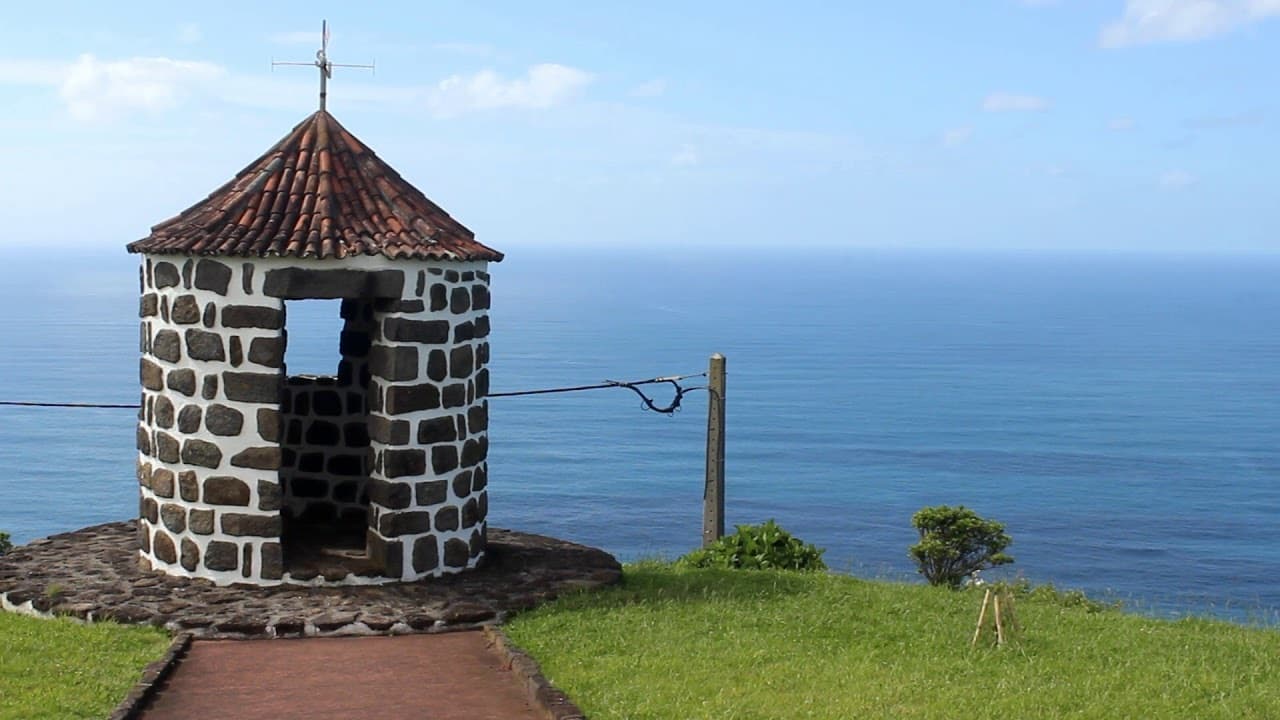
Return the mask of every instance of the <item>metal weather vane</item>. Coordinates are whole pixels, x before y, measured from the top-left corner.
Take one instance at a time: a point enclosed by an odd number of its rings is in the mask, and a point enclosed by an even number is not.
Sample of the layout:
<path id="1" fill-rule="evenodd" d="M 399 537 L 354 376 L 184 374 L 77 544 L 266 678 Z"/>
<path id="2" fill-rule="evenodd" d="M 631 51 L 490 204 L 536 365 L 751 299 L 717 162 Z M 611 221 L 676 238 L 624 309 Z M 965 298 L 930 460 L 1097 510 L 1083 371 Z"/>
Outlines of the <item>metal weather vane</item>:
<path id="1" fill-rule="evenodd" d="M 298 66 L 314 66 L 320 70 L 320 84 L 319 107 L 321 111 L 326 111 L 327 93 L 327 82 L 332 76 L 332 68 L 339 67 L 375 70 L 375 64 L 344 64 L 331 62 L 328 57 L 327 50 L 330 36 L 326 19 L 322 23 L 322 38 L 321 47 L 316 53 L 316 59 L 311 62 L 272 61 L 272 68 L 279 65 Z"/>

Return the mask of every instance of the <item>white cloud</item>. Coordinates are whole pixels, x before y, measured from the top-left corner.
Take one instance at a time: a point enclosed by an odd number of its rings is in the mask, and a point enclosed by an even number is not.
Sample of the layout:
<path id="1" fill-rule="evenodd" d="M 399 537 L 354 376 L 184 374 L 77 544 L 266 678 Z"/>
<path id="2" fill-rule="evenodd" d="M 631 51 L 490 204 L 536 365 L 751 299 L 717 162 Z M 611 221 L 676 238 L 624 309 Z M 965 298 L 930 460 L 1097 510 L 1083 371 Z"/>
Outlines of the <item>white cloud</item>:
<path id="1" fill-rule="evenodd" d="M 952 128 L 944 131 L 942 138 L 943 145 L 947 147 L 955 147 L 966 143 L 972 138 L 973 130 L 972 126 L 964 126 L 962 127 Z"/>
<path id="2" fill-rule="evenodd" d="M 546 109 L 566 102 L 579 95 L 592 78 L 591 74 L 575 68 L 557 64 L 540 64 L 531 67 L 523 78 L 505 79 L 495 72 L 487 70 L 469 76 L 453 75 L 439 82 L 428 97 L 428 105 L 437 116 L 454 116 L 468 112 L 505 108 Z"/>
<path id="3" fill-rule="evenodd" d="M 1132 130 L 1135 126 L 1133 119 L 1127 116 L 1119 116 L 1111 119 L 1108 123 L 1108 129 L 1115 132 L 1122 132 Z"/>
<path id="4" fill-rule="evenodd" d="M 1117 48 L 1163 42 L 1190 42 L 1224 34 L 1238 28 L 1280 15 L 1280 0 L 1126 0 L 1124 12 L 1120 18 L 1104 26 L 1099 34 L 1099 44 L 1106 48 Z"/>
<path id="5" fill-rule="evenodd" d="M 989 112 L 1037 112 L 1047 110 L 1050 105 L 1048 100 L 1038 96 L 1000 92 L 996 92 L 988 95 L 983 101 L 982 110 Z"/>
<path id="6" fill-rule="evenodd" d="M 184 23 L 178 27 L 177 37 L 178 41 L 183 44 L 194 44 L 200 42 L 203 36 L 201 29 L 196 23 Z"/>
<path id="7" fill-rule="evenodd" d="M 663 95 L 666 90 L 667 84 L 665 80 L 661 78 L 656 78 L 640 84 L 631 89 L 630 95 L 636 97 L 657 97 Z"/>
<path id="8" fill-rule="evenodd" d="M 1196 182 L 1196 177 L 1187 171 L 1178 169 L 1167 171 L 1161 174 L 1158 179 L 1158 183 L 1162 188 L 1174 190 L 1188 187 Z"/>
<path id="9" fill-rule="evenodd" d="M 58 88 L 59 95 L 74 118 L 87 121 L 138 111 L 156 111 L 170 109 L 208 83 L 221 77 L 225 72 L 220 66 L 205 62 L 175 60 L 163 57 L 147 57 L 113 61 L 102 61 L 85 53 L 67 68 Z"/>
<path id="10" fill-rule="evenodd" d="M 696 147 L 691 144 L 684 144 L 670 159 L 671 165 L 678 167 L 690 167 L 699 164 L 701 159 Z"/>

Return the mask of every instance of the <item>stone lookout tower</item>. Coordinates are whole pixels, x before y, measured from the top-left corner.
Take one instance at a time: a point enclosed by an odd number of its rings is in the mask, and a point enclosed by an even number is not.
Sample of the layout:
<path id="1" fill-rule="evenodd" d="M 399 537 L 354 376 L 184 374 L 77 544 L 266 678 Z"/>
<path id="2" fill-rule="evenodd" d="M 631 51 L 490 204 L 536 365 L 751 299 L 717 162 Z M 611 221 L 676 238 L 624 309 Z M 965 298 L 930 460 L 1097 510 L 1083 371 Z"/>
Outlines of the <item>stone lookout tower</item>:
<path id="1" fill-rule="evenodd" d="M 143 563 L 173 575 L 252 584 L 409 581 L 473 568 L 486 551 L 489 261 L 501 261 L 502 254 L 476 241 L 473 234 L 401 177 L 322 108 L 207 198 L 127 247 L 141 256 L 141 409 L 137 435 L 140 494 L 139 544 Z M 290 375 L 285 363 L 289 306 L 312 299 L 341 299 L 342 328 L 332 376 Z"/>

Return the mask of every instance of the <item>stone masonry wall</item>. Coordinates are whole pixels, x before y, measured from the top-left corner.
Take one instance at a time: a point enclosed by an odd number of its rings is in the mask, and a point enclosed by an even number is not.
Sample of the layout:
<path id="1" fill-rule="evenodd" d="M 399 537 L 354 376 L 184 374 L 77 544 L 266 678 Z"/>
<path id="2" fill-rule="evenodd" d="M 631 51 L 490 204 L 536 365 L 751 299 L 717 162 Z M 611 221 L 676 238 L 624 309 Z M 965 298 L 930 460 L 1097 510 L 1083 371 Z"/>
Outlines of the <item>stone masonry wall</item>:
<path id="1" fill-rule="evenodd" d="M 262 294 L 262 278 L 254 263 L 156 255 L 142 260 L 140 377 L 143 389 L 138 435 L 140 498 L 139 540 L 143 559 L 171 574 L 209 578 L 220 583 L 282 580 L 283 574 L 278 466 L 280 462 L 279 383 L 284 353 L 282 300 Z"/>
<path id="2" fill-rule="evenodd" d="M 423 263 L 363 257 L 337 261 L 146 256 L 142 265 L 141 336 L 143 393 L 138 432 L 140 499 L 139 545 L 144 562 L 171 574 L 209 578 L 220 584 L 290 582 L 281 552 L 281 442 L 289 449 L 281 417 L 284 341 L 283 299 L 343 297 L 365 302 L 344 304 L 365 326 L 348 322 L 348 330 L 368 335 L 367 373 L 343 359 L 338 379 L 370 378 L 365 396 L 369 442 L 367 550 L 389 580 L 409 580 L 472 568 L 484 554 L 487 507 L 488 277 L 484 263 Z M 343 445 L 356 412 L 344 402 Z"/>

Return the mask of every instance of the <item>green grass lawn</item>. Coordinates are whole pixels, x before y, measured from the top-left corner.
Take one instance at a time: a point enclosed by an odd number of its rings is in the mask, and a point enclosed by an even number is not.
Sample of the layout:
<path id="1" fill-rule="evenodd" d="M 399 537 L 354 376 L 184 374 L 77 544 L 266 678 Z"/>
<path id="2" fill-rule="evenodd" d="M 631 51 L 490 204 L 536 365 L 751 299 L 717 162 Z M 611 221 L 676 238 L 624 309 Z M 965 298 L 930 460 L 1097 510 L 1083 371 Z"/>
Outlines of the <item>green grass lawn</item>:
<path id="1" fill-rule="evenodd" d="M 151 628 L 122 626 L 111 623 L 80 624 L 66 619 L 50 620 L 33 618 L 0 611 L 0 720 L 63 720 L 71 718 L 105 718 L 126 695 L 146 665 L 162 656 L 170 641 L 168 634 Z"/>
<path id="2" fill-rule="evenodd" d="M 506 629 L 514 641 L 539 660 L 547 677 L 572 697 L 593 720 L 616 718 L 913 718 L 1280 718 L 1280 632 L 1205 620 L 1164 621 L 1114 611 L 1096 612 L 1044 597 L 1019 599 L 1016 608 L 1023 630 L 1013 646 L 970 648 L 982 595 L 917 585 L 869 581 L 838 575 L 708 570 L 681 571 L 662 564 L 627 566 L 623 586 L 603 592 L 573 596 L 516 618 Z"/>

